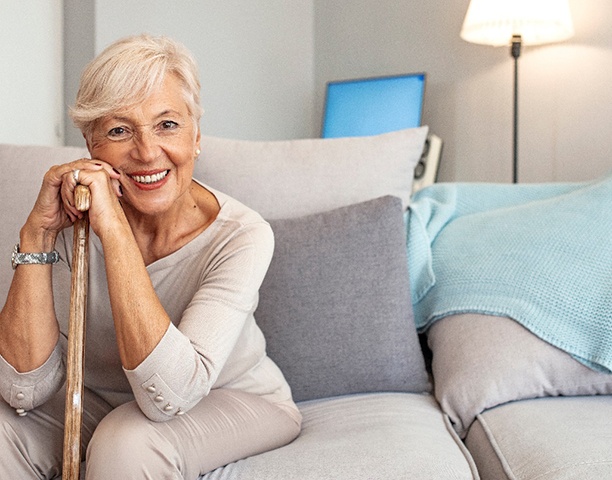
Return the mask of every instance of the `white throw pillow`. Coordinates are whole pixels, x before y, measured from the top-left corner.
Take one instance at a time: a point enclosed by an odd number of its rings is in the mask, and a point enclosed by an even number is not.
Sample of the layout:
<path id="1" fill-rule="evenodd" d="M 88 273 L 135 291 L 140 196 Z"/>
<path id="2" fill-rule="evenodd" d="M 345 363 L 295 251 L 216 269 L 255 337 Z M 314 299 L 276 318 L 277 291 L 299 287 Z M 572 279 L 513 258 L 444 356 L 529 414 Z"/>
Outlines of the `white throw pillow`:
<path id="1" fill-rule="evenodd" d="M 268 219 L 290 218 L 326 211 L 388 195 L 399 197 L 406 209 L 411 196 L 414 169 L 420 158 L 428 131 L 428 127 L 419 127 L 375 136 L 326 139 L 305 139 L 282 141 L 258 141 L 236 140 L 203 136 L 201 143 L 202 154 L 195 167 L 194 177 L 209 185 L 230 195 L 252 208 Z"/>

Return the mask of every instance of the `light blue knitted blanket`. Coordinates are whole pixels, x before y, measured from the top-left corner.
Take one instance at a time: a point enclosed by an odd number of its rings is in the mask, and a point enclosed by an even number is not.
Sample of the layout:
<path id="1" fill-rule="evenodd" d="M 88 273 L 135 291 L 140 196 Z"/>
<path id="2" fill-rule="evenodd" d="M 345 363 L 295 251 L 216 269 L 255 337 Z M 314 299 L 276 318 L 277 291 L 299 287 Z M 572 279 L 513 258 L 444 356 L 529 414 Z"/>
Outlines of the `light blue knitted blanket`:
<path id="1" fill-rule="evenodd" d="M 416 193 L 407 214 L 408 232 L 408 258 L 415 318 L 419 331 L 424 331 L 435 321 L 450 314 L 474 312 L 513 318 L 542 339 L 564 350 L 592 369 L 612 373 L 612 175 L 593 182 L 565 184 L 437 184 Z"/>

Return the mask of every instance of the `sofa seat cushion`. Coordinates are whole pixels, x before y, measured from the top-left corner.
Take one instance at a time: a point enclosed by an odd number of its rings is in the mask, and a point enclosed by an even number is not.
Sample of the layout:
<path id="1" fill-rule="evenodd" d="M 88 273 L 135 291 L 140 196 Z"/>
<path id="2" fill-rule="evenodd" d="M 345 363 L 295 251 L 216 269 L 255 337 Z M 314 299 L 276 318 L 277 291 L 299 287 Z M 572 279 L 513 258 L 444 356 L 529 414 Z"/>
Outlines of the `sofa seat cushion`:
<path id="1" fill-rule="evenodd" d="M 579 362 L 563 351 L 542 340 L 518 323 L 509 318 L 476 314 L 462 314 L 450 316 L 436 322 L 428 332 L 428 341 L 433 354 L 432 370 L 435 381 L 435 395 L 442 408 L 448 414 L 462 439 L 478 414 L 493 407 L 517 400 L 543 397 L 612 394 L 612 375 L 592 370 Z"/>
<path id="2" fill-rule="evenodd" d="M 612 396 L 598 396 L 541 398 L 514 402 L 488 410 L 478 416 L 467 436 L 466 443 L 475 460 L 482 480 L 492 479 L 499 480 L 507 479 L 570 480 L 612 478 Z"/>
<path id="3" fill-rule="evenodd" d="M 211 472 L 202 478 L 206 480 L 286 480 L 361 479 L 471 479 L 476 478 L 470 457 L 431 395 L 403 393 L 376 393 L 353 395 L 299 403 L 303 418 L 303 427 L 300 436 L 290 444 L 281 448 L 242 460 Z"/>

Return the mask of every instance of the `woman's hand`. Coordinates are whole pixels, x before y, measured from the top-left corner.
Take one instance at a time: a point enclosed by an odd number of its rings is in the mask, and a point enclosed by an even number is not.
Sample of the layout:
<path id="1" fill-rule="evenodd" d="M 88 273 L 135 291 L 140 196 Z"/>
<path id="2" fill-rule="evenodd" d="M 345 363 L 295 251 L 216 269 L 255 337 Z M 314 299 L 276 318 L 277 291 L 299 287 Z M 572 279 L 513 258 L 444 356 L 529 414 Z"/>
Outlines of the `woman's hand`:
<path id="1" fill-rule="evenodd" d="M 79 162 L 70 164 L 73 168 L 69 172 L 64 174 L 61 190 L 61 196 L 63 203 L 63 207 L 71 222 L 79 218 L 84 214 L 76 209 L 74 194 L 77 184 L 74 172 L 78 168 L 78 183 L 89 188 L 91 195 L 89 214 L 90 225 L 96 234 L 100 234 L 100 230 L 109 230 L 117 225 L 113 223 L 119 218 L 123 218 L 123 211 L 118 200 L 122 195 L 120 180 L 121 174 L 107 163 L 97 160 L 93 160 L 83 165 Z"/>
<path id="2" fill-rule="evenodd" d="M 121 195 L 119 180 L 120 174 L 108 164 L 99 160 L 82 159 L 53 167 L 46 173 L 37 199 L 24 228 L 32 237 L 42 239 L 44 244 L 40 246 L 45 251 L 52 249 L 55 239 L 60 231 L 72 225 L 76 219 L 84 215 L 77 210 L 74 204 L 74 193 L 77 183 L 75 178 L 74 171 L 79 169 L 78 182 L 89 187 L 92 195 L 90 217 L 94 231 L 98 222 L 94 221 L 106 210 L 120 208 L 117 197 Z"/>
<path id="3" fill-rule="evenodd" d="M 52 268 L 48 264 L 47 265 L 21 266 L 15 271 L 6 302 L 0 313 L 0 354 L 19 372 L 28 372 L 38 368 L 45 363 L 55 349 L 60 333 L 59 325 L 55 313 L 52 280 Z M 79 169 L 79 183 L 91 183 L 90 190 L 108 192 L 104 195 L 92 195 L 92 209 L 98 209 L 98 204 L 114 202 L 118 204 L 117 195 L 119 191 L 118 179 L 120 175 L 108 164 L 87 159 L 81 159 L 67 164 L 54 166 L 45 175 L 36 202 L 20 232 L 19 247 L 22 252 L 48 252 L 54 249 L 57 236 L 62 229 L 70 226 L 81 213 L 74 208 L 74 190 L 77 184 L 73 170 Z"/>

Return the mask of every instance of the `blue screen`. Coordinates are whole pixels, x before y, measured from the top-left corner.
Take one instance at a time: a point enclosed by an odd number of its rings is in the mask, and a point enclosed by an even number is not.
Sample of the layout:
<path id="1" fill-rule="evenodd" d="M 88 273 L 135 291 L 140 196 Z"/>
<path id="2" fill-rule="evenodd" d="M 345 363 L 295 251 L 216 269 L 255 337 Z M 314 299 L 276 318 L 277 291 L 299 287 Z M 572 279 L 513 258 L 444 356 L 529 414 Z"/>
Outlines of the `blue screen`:
<path id="1" fill-rule="evenodd" d="M 322 132 L 322 138 L 328 138 L 375 135 L 420 126 L 425 84 L 425 73 L 332 82 L 327 83 L 325 107 Z"/>

